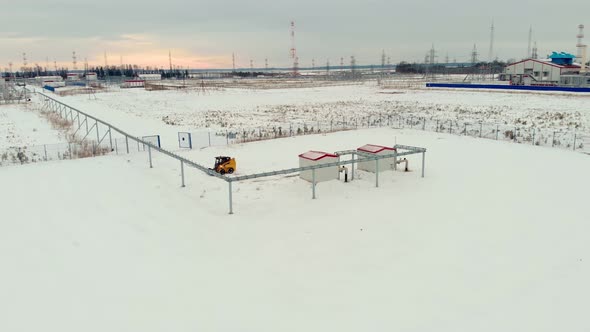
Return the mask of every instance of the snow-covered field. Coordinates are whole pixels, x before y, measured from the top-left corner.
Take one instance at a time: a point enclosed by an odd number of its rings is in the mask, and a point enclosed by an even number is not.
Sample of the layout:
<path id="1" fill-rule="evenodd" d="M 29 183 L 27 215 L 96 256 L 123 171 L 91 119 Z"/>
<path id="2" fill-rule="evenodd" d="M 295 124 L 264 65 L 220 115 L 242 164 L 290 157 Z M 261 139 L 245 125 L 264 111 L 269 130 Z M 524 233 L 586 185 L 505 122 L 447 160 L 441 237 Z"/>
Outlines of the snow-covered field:
<path id="1" fill-rule="evenodd" d="M 66 103 L 82 108 L 108 121 L 116 121 L 126 128 L 141 126 L 145 131 L 149 128 L 163 130 L 162 122 L 170 132 L 188 131 L 206 127 L 219 128 L 256 128 L 296 122 L 313 123 L 319 121 L 347 122 L 362 121 L 369 117 L 406 116 L 423 117 L 429 119 L 452 120 L 472 122 L 492 122 L 528 128 L 577 131 L 582 134 L 590 134 L 590 96 L 575 94 L 544 94 L 474 91 L 424 90 L 389 90 L 370 85 L 360 86 L 343 86 L 303 89 L 252 90 L 230 89 L 200 93 L 193 91 L 161 91 L 123 90 L 107 93 L 96 94 L 96 99 L 83 95 L 63 97 Z"/>
<path id="2" fill-rule="evenodd" d="M 65 142 L 65 137 L 57 130 L 53 129 L 48 121 L 42 117 L 40 113 L 32 108 L 30 104 L 9 104 L 5 105 L 0 105 L 0 151 L 13 147 L 21 147 L 29 145 L 34 145 Z"/>
<path id="3" fill-rule="evenodd" d="M 229 89 L 200 94 L 174 91 L 129 90 L 56 98 L 138 136 L 161 134 L 163 146 L 203 165 L 212 166 L 214 156 L 227 155 L 237 158 L 239 175 L 299 166 L 297 155 L 308 150 L 336 151 L 356 148 L 367 143 L 386 145 L 402 144 L 426 147 L 426 178 L 420 178 L 420 156 L 410 156 L 410 173 L 387 171 L 380 175 L 377 189 L 374 174 L 356 171 L 354 182 L 330 181 L 317 185 L 317 200 L 312 200 L 311 185 L 295 176 L 283 176 L 233 183 L 234 215 L 228 215 L 228 183 L 186 167 L 186 188 L 181 188 L 179 161 L 155 152 L 150 170 L 146 152 L 0 168 L 0 259 L 3 263 L 0 281 L 0 331 L 367 331 L 501 331 L 587 331 L 590 327 L 585 316 L 585 301 L 590 295 L 590 248 L 586 189 L 590 186 L 590 160 L 587 155 L 543 147 L 406 129 L 380 128 L 302 136 L 208 148 L 178 151 L 177 132 L 213 128 L 273 126 L 286 121 L 327 121 L 343 116 L 349 120 L 389 113 L 448 119 L 484 118 L 553 129 L 574 129 L 585 132 L 589 129 L 588 96 L 423 90 L 409 91 L 383 90 L 373 86 L 347 86 L 304 89 L 249 90 Z M 16 145 L 61 142 L 60 133 L 30 109 L 0 106 L 2 136 L 11 134 Z"/>
<path id="4" fill-rule="evenodd" d="M 418 157 L 410 159 L 411 172 L 382 172 L 379 189 L 374 187 L 374 176 L 359 171 L 354 182 L 331 181 L 317 185 L 318 199 L 312 201 L 310 184 L 295 177 L 269 178 L 234 184 L 235 215 L 227 215 L 227 183 L 187 168 L 187 187 L 181 189 L 178 162 L 154 153 L 154 169 L 149 168 L 145 154 L 113 156 L 0 168 L 2 215 L 0 226 L 0 259 L 3 263 L 0 287 L 0 331 L 393 331 L 588 331 L 585 301 L 590 295 L 590 247 L 586 188 L 590 183 L 590 159 L 585 154 L 444 134 L 392 129 L 373 129 L 280 139 L 184 153 L 201 163 L 211 163 L 214 154 L 236 155 L 240 172 L 297 166 L 297 155 L 309 149 L 333 151 L 371 143 L 392 145 L 396 143 L 427 147 L 425 179 L 421 179 Z"/>

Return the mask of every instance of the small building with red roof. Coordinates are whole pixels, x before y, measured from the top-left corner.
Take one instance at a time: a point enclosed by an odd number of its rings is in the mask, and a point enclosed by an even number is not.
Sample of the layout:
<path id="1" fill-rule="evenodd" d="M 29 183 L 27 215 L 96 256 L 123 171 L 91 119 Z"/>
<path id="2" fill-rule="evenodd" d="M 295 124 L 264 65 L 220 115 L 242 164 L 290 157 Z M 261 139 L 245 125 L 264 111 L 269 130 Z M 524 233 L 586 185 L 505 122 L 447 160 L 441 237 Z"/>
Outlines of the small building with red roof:
<path id="1" fill-rule="evenodd" d="M 299 155 L 299 166 L 301 167 L 312 166 L 330 163 L 339 162 L 339 156 L 330 153 L 319 151 L 309 151 Z M 329 167 L 315 169 L 315 183 L 320 182 L 338 179 L 339 171 L 338 166 L 331 166 Z M 300 178 L 307 181 L 312 182 L 313 180 L 313 174 L 312 170 L 300 172 Z"/>
<path id="2" fill-rule="evenodd" d="M 379 161 L 374 160 L 364 161 L 358 163 L 358 169 L 374 173 L 376 172 L 377 162 L 379 163 L 379 173 L 388 170 L 392 170 L 395 162 L 394 156 L 389 158 L 385 158 L 377 160 Z M 396 149 L 392 147 L 371 144 L 367 144 L 358 148 L 359 159 L 361 159 L 363 154 L 368 155 L 390 155 L 395 153 Z"/>

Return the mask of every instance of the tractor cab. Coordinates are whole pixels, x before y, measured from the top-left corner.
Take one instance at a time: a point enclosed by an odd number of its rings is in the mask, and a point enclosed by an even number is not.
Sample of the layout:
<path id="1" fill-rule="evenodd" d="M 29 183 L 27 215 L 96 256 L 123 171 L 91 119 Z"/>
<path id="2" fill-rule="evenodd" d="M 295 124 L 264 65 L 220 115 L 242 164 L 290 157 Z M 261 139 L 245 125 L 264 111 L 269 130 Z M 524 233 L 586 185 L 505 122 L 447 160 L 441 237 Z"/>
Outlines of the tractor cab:
<path id="1" fill-rule="evenodd" d="M 227 174 L 225 173 L 231 174 L 235 171 L 236 167 L 236 163 L 235 159 L 227 156 L 217 156 L 219 157 L 215 157 L 215 165 L 213 169 L 216 172 L 220 174 Z"/>

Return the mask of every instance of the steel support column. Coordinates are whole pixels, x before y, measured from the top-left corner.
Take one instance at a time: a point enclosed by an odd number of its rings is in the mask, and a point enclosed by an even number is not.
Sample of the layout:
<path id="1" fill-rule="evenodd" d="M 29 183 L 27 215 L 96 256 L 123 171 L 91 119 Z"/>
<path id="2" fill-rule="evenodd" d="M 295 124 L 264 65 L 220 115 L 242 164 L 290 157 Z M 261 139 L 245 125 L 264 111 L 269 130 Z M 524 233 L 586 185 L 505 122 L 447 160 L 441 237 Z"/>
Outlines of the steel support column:
<path id="1" fill-rule="evenodd" d="M 316 199 L 316 176 L 315 169 L 312 169 L 312 199 Z"/>
<path id="2" fill-rule="evenodd" d="M 185 183 L 184 170 L 184 163 L 181 159 L 181 187 L 185 187 Z"/>
<path id="3" fill-rule="evenodd" d="M 421 177 L 424 178 L 425 170 L 425 152 L 422 152 L 422 172 Z"/>
<path id="4" fill-rule="evenodd" d="M 148 145 L 148 152 L 149 160 L 150 168 L 153 168 L 152 161 L 151 146 Z"/>
<path id="5" fill-rule="evenodd" d="M 232 181 L 228 181 L 229 186 L 228 184 L 229 200 L 229 213 L 230 215 L 233 214 L 233 209 L 232 192 Z"/>

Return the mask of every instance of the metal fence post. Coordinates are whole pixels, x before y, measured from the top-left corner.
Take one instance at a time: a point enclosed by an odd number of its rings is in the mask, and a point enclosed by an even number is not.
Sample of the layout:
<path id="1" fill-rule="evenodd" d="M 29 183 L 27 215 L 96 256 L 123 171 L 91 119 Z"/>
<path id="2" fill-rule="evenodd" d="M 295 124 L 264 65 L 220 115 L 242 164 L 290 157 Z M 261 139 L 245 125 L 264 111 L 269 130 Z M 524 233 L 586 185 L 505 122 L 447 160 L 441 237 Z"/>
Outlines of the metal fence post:
<path id="1" fill-rule="evenodd" d="M 424 178 L 425 170 L 425 152 L 422 152 L 422 172 L 421 177 Z"/>
<path id="2" fill-rule="evenodd" d="M 152 146 L 148 145 L 148 150 L 149 160 L 150 168 L 153 168 L 152 162 L 151 147 Z"/>
<path id="3" fill-rule="evenodd" d="M 438 132 L 439 128 L 439 121 L 437 118 L 436 125 L 436 132 Z"/>
<path id="4" fill-rule="evenodd" d="M 210 148 L 211 146 L 211 134 L 209 129 L 208 131 L 208 142 Z"/>
<path id="5" fill-rule="evenodd" d="M 182 183 L 181 187 L 185 187 L 184 169 L 184 163 L 181 159 L 181 177 Z"/>
<path id="6" fill-rule="evenodd" d="M 498 140 L 499 129 L 499 125 L 497 125 L 496 132 L 496 140 Z"/>
<path id="7" fill-rule="evenodd" d="M 229 213 L 230 215 L 233 214 L 233 209 L 232 192 L 232 181 L 228 181 L 229 185 L 228 184 L 229 200 Z"/>
<path id="8" fill-rule="evenodd" d="M 535 128 L 533 128 L 532 139 L 532 144 L 535 145 Z"/>
<path id="9" fill-rule="evenodd" d="M 480 139 L 482 136 L 482 128 L 483 126 L 481 122 L 480 124 L 480 128 L 479 135 Z"/>
<path id="10" fill-rule="evenodd" d="M 573 145 L 573 149 L 575 152 L 576 146 L 576 133 L 574 133 Z"/>
<path id="11" fill-rule="evenodd" d="M 449 133 L 452 133 L 452 124 L 453 124 L 451 119 L 450 122 Z"/>
<path id="12" fill-rule="evenodd" d="M 552 147 L 554 147 L 555 141 L 555 131 L 553 131 L 552 142 Z"/>
<path id="13" fill-rule="evenodd" d="M 376 174 L 375 181 L 376 179 L 375 187 L 379 187 L 379 159 L 376 159 L 375 162 L 376 162 L 375 169 L 375 176 Z"/>
<path id="14" fill-rule="evenodd" d="M 315 169 L 312 169 L 312 199 L 316 199 L 316 178 Z"/>
<path id="15" fill-rule="evenodd" d="M 467 123 L 464 123 L 464 135 L 467 136 Z"/>
<path id="16" fill-rule="evenodd" d="M 44 147 L 45 161 L 47 161 L 48 160 L 47 149 L 45 144 Z"/>
<path id="17" fill-rule="evenodd" d="M 517 138 L 516 131 L 517 133 L 517 129 L 515 126 L 514 130 L 513 139 L 514 142 L 517 142 Z"/>

